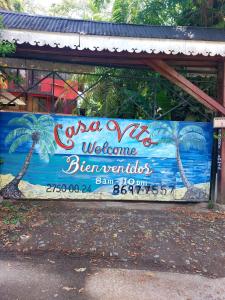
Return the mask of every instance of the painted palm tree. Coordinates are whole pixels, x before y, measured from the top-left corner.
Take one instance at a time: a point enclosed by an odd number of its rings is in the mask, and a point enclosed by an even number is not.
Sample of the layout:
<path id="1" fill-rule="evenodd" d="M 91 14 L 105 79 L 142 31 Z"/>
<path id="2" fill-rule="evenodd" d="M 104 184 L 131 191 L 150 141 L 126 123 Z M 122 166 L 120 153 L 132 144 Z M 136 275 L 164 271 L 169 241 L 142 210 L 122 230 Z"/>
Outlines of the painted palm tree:
<path id="1" fill-rule="evenodd" d="M 180 149 L 181 145 L 187 151 L 192 149 L 202 151 L 206 148 L 206 140 L 204 134 L 204 132 L 200 126 L 194 125 L 188 125 L 180 129 L 179 126 L 179 122 L 164 123 L 161 122 L 157 123 L 153 123 L 153 128 L 156 132 L 161 133 L 160 136 L 163 136 L 157 141 L 160 143 L 173 143 L 176 148 L 176 158 L 181 179 L 184 185 L 187 189 L 187 194 L 191 196 L 188 197 L 194 197 L 189 194 L 196 194 L 197 189 L 193 187 L 193 186 L 189 181 L 185 173 L 180 153 Z"/>
<path id="2" fill-rule="evenodd" d="M 30 149 L 27 155 L 24 163 L 20 171 L 11 182 L 8 183 L 0 192 L 1 196 L 6 199 L 18 199 L 24 197 L 18 186 L 21 180 L 24 176 L 28 168 L 33 154 L 36 149 L 41 159 L 47 162 L 49 161 L 49 156 L 55 154 L 56 144 L 53 138 L 53 129 L 54 123 L 53 118 L 48 115 L 43 115 L 39 117 L 32 114 L 25 114 L 21 117 L 15 118 L 9 121 L 8 125 L 18 126 L 17 128 L 12 130 L 5 138 L 5 143 L 10 144 L 9 153 L 13 153 L 21 145 L 29 143 L 30 145 Z"/>

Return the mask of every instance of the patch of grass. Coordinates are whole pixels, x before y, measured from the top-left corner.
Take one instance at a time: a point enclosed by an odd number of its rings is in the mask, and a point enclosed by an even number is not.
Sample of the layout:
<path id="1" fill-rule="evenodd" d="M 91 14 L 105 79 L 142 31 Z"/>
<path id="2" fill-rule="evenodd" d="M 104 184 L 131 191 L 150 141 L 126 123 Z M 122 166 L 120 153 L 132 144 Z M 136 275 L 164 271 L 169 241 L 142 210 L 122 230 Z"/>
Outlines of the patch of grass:
<path id="1" fill-rule="evenodd" d="M 14 204 L 9 201 L 3 201 L 1 205 L 3 208 L 7 208 L 8 210 L 14 212 L 12 211 L 17 211 L 17 209 Z"/>
<path id="2" fill-rule="evenodd" d="M 19 214 L 15 214 L 17 215 L 13 215 L 9 217 L 4 217 L 3 219 L 3 223 L 6 225 L 15 225 L 19 223 L 23 222 L 24 218 Z"/>
<path id="3" fill-rule="evenodd" d="M 8 225 L 15 225 L 19 223 L 23 222 L 24 218 L 22 213 L 20 212 L 19 211 L 20 207 L 16 205 L 9 201 L 3 201 L 1 205 L 1 210 L 2 220 L 3 224 Z"/>
<path id="4" fill-rule="evenodd" d="M 208 209 L 213 209 L 214 207 L 214 202 L 210 200 L 208 203 Z"/>

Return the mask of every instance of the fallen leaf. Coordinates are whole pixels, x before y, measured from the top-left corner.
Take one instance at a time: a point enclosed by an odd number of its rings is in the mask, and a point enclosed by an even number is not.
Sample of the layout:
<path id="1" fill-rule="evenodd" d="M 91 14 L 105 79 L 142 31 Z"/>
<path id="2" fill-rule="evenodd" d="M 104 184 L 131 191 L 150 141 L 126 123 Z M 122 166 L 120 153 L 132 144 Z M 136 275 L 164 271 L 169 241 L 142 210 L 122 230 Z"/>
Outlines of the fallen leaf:
<path id="1" fill-rule="evenodd" d="M 156 276 L 151 272 L 146 272 L 145 274 L 147 275 L 145 276 L 154 277 Z"/>
<path id="2" fill-rule="evenodd" d="M 67 291 L 76 290 L 76 287 L 70 287 L 64 286 L 62 289 Z"/>
<path id="3" fill-rule="evenodd" d="M 31 225 L 31 227 L 37 227 L 42 225 L 48 222 L 48 220 L 41 220 Z"/>
<path id="4" fill-rule="evenodd" d="M 49 262 L 53 264 L 55 263 L 55 261 L 48 259 Z"/>
<path id="5" fill-rule="evenodd" d="M 86 271 L 86 268 L 75 268 L 74 270 L 77 272 L 82 272 Z"/>

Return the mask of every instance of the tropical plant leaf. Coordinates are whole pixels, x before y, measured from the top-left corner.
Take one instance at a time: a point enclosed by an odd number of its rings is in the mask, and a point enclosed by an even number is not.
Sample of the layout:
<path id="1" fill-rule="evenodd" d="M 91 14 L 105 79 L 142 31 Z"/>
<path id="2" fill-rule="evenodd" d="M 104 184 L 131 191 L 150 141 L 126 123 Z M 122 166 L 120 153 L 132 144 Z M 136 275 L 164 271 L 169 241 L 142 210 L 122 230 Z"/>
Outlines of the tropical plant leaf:
<path id="1" fill-rule="evenodd" d="M 41 140 L 40 139 L 39 146 L 40 144 L 39 152 L 38 152 L 41 159 L 42 160 L 46 162 L 49 162 L 49 155 L 48 150 L 45 143 Z"/>
<path id="2" fill-rule="evenodd" d="M 175 121 L 171 123 L 171 127 L 173 134 L 174 137 L 178 137 L 179 127 L 179 122 Z"/>
<path id="3" fill-rule="evenodd" d="M 47 137 L 51 140 L 54 140 L 53 132 L 49 132 L 51 131 L 44 129 L 46 128 L 42 128 L 41 134 L 44 138 L 44 136 L 49 136 Z"/>
<path id="4" fill-rule="evenodd" d="M 42 142 L 45 146 L 49 154 L 52 155 L 55 153 L 56 149 L 56 144 L 51 135 L 50 135 L 45 132 L 43 133 L 41 133 L 41 140 Z"/>
<path id="5" fill-rule="evenodd" d="M 31 119 L 34 124 L 36 124 L 38 121 L 37 117 L 33 114 L 31 113 L 29 114 L 25 114 L 24 113 L 23 118 L 26 118 Z"/>
<path id="6" fill-rule="evenodd" d="M 184 135 L 180 138 L 180 142 L 184 148 L 186 150 L 195 149 L 201 151 L 201 150 L 205 150 L 206 145 L 206 141 L 204 137 L 198 133 L 194 132 L 191 132 Z"/>
<path id="7" fill-rule="evenodd" d="M 11 119 L 8 123 L 8 125 L 15 125 L 19 126 L 18 125 L 30 128 L 31 130 L 33 127 L 33 126 L 32 122 L 25 118 L 21 117 L 17 118 L 15 118 Z"/>
<path id="8" fill-rule="evenodd" d="M 154 125 L 149 127 L 152 128 L 153 128 L 153 132 L 151 135 L 151 137 L 156 139 L 158 143 L 162 143 L 166 144 L 173 143 L 174 141 L 174 136 L 173 129 L 170 124 L 171 123 L 167 123 L 159 122 L 158 121 L 151 124 Z"/>
<path id="9" fill-rule="evenodd" d="M 22 135 L 20 136 L 14 140 L 9 149 L 9 153 L 12 153 L 13 152 L 21 145 L 28 142 L 29 141 L 31 141 L 31 136 L 29 135 Z"/>
<path id="10" fill-rule="evenodd" d="M 51 143 L 50 141 L 47 145 L 48 152 L 50 155 L 54 155 L 56 150 L 56 144 L 53 140 Z"/>
<path id="11" fill-rule="evenodd" d="M 155 131 L 159 133 L 163 133 L 166 132 L 172 133 L 172 129 L 169 123 L 167 123 L 169 124 L 165 123 L 158 121 L 157 121 L 152 123 L 151 123 L 149 127 L 149 129 Z"/>
<path id="12" fill-rule="evenodd" d="M 31 129 L 23 128 L 17 128 L 13 130 L 6 136 L 5 140 L 5 144 L 8 144 L 14 140 L 15 138 L 20 136 L 21 135 L 28 135 L 30 138 L 32 134 L 32 130 Z"/>
<path id="13" fill-rule="evenodd" d="M 47 127 L 53 128 L 54 126 L 54 122 L 50 121 L 51 120 L 47 121 L 48 120 L 44 121 L 38 124 L 40 125 L 38 126 Z"/>
<path id="14" fill-rule="evenodd" d="M 157 141 L 160 145 L 162 143 L 165 144 L 170 144 L 174 142 L 174 139 L 172 137 L 168 137 L 164 136 Z"/>
<path id="15" fill-rule="evenodd" d="M 181 137 L 186 134 L 193 133 L 191 132 L 195 133 L 199 133 L 197 134 L 204 136 L 204 132 L 202 128 L 200 126 L 194 125 L 188 125 L 186 126 L 180 130 L 179 135 L 179 137 Z"/>
<path id="16" fill-rule="evenodd" d="M 51 116 L 47 115 L 43 115 L 38 118 L 38 123 L 43 123 L 41 122 L 49 121 L 53 123 L 54 123 L 54 120 Z"/>

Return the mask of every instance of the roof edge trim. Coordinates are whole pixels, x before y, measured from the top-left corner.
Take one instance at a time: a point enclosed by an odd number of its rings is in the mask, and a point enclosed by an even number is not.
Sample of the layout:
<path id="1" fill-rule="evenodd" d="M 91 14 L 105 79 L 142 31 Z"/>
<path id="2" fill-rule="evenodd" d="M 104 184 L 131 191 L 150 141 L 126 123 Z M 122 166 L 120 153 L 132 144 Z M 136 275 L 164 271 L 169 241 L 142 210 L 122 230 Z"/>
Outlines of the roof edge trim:
<path id="1" fill-rule="evenodd" d="M 170 55 L 182 54 L 190 56 L 191 55 L 220 56 L 225 57 L 225 42 L 217 41 L 182 40 L 172 39 L 146 38 L 125 37 L 113 36 L 90 35 L 71 33 L 62 33 L 26 30 L 9 29 L 2 30 L 0 39 L 19 44 L 27 43 L 33 46 L 46 46 L 62 48 L 67 47 L 71 49 L 83 50 L 86 49 L 93 51 L 100 51 L 107 50 L 111 52 L 119 52 L 126 51 L 132 53 L 137 53 L 144 52 L 152 54 L 164 53 Z"/>

